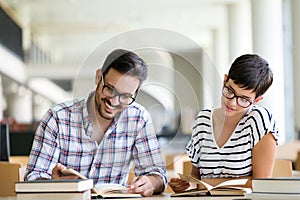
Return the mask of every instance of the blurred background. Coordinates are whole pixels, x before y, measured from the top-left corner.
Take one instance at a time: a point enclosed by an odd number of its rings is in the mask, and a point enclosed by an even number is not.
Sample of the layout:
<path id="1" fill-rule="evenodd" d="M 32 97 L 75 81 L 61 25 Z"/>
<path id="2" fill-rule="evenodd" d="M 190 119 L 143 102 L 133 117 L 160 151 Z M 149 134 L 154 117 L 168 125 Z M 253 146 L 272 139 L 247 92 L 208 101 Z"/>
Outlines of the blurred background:
<path id="1" fill-rule="evenodd" d="M 274 73 L 274 82 L 261 104 L 268 107 L 275 115 L 281 131 L 280 144 L 299 140 L 300 124 L 300 93 L 299 89 L 300 63 L 300 1 L 296 0 L 151 0 L 112 0 L 108 1 L 100 0 L 0 0 L 0 113 L 1 121 L 11 124 L 11 133 L 25 132 L 32 137 L 37 124 L 47 109 L 62 101 L 74 98 L 85 98 L 91 90 L 95 90 L 94 79 L 96 69 L 100 67 L 106 55 L 114 48 L 127 48 L 142 56 L 149 63 L 149 77 L 142 88 L 137 100 L 150 111 L 163 151 L 174 151 L 171 146 L 180 152 L 184 152 L 184 147 L 190 136 L 192 124 L 196 114 L 200 109 L 210 106 L 217 106 L 220 101 L 223 76 L 227 71 L 235 58 L 246 53 L 256 53 L 267 59 Z"/>

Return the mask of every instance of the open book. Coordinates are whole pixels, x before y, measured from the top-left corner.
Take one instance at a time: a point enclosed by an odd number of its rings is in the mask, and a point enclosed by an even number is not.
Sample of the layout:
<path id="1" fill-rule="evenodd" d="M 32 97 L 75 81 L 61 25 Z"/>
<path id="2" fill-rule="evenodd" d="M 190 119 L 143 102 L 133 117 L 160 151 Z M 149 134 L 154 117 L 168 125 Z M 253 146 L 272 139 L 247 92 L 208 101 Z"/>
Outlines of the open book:
<path id="1" fill-rule="evenodd" d="M 122 185 L 118 184 L 109 183 L 107 184 L 97 184 L 94 186 L 96 189 L 97 193 L 92 193 L 92 198 L 126 198 L 141 197 L 141 195 L 140 194 L 130 193 L 128 190 L 128 188 Z"/>
<path id="2" fill-rule="evenodd" d="M 170 195 L 173 196 L 181 196 L 202 195 L 207 195 L 218 196 L 216 195 L 225 196 L 241 196 L 245 194 L 246 193 L 250 193 L 252 189 L 245 187 L 241 187 L 241 185 L 245 185 L 247 183 L 248 179 L 234 179 L 226 181 L 223 182 L 215 186 L 211 186 L 211 185 L 191 176 L 184 175 L 182 174 L 178 174 L 182 180 L 192 183 L 200 184 L 200 185 L 204 186 L 205 189 L 201 190 L 195 189 L 187 190 L 183 192 L 179 193 L 174 193 Z"/>
<path id="3" fill-rule="evenodd" d="M 106 183 L 102 183 L 104 184 L 97 184 L 93 187 L 91 196 L 96 199 L 99 198 L 126 198 L 141 197 L 141 195 L 140 194 L 130 193 L 128 190 L 128 188 L 120 184 Z M 75 170 L 68 168 L 63 170 L 60 172 L 64 175 L 75 175 L 82 179 L 87 179 L 87 177 L 86 177 Z"/>

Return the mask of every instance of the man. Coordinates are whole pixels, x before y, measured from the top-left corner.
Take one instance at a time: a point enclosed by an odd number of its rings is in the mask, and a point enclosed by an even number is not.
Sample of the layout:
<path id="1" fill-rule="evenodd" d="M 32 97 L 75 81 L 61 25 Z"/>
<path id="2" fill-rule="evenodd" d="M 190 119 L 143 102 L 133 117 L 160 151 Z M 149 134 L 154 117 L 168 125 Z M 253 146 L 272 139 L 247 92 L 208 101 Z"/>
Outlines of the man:
<path id="1" fill-rule="evenodd" d="M 142 83 L 147 77 L 147 68 L 145 62 L 133 52 L 117 49 L 110 53 L 106 59 L 102 68 L 96 71 L 96 90 L 89 95 L 87 99 L 80 100 L 76 99 L 56 105 L 45 114 L 37 129 L 25 175 L 25 180 L 48 179 L 73 179 L 79 177 L 69 176 L 62 176 L 61 171 L 66 168 L 72 168 L 89 178 L 93 179 L 95 184 L 100 183 L 115 183 L 126 185 L 130 169 L 130 164 L 133 160 L 136 177 L 130 183 L 131 191 L 146 196 L 162 192 L 167 184 L 165 164 L 162 159 L 159 146 L 149 113 L 140 105 L 134 102 Z"/>

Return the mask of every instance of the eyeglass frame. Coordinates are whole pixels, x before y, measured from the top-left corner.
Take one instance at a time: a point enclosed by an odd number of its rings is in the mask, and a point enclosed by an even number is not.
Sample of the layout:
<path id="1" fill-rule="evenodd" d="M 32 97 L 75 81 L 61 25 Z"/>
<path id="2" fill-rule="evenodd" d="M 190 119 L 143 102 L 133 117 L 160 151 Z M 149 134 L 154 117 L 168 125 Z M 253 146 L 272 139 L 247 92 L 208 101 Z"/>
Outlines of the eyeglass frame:
<path id="1" fill-rule="evenodd" d="M 223 97 L 227 98 L 228 99 L 232 99 L 236 98 L 236 101 L 237 105 L 238 105 L 243 108 L 247 108 L 251 106 L 254 102 L 256 100 L 251 101 L 247 99 L 244 97 L 236 95 L 234 91 L 230 88 L 228 87 L 224 84 L 222 89 L 222 93 Z M 245 107 L 245 106 L 240 105 L 238 99 L 242 99 L 247 101 L 249 104 L 249 105 Z M 227 97 L 224 93 L 224 88 L 225 88 L 232 94 L 234 95 L 231 97 Z"/>
<path id="2" fill-rule="evenodd" d="M 129 105 L 133 103 L 136 99 L 137 94 L 138 90 L 135 91 L 135 95 L 134 96 L 130 96 L 130 97 L 124 93 L 121 94 L 116 91 L 114 87 L 113 88 L 110 86 L 106 85 L 104 79 L 103 75 L 101 75 L 101 81 L 103 85 L 102 88 L 102 94 L 107 97 L 112 98 L 116 98 L 114 97 L 118 96 L 118 100 L 120 104 L 127 105 Z M 121 102 L 121 100 L 120 102 L 121 96 L 125 96 L 125 97 L 130 99 L 132 100 L 129 104 Z M 107 88 L 113 92 L 109 92 L 114 96 L 109 96 L 104 93 L 104 89 Z"/>

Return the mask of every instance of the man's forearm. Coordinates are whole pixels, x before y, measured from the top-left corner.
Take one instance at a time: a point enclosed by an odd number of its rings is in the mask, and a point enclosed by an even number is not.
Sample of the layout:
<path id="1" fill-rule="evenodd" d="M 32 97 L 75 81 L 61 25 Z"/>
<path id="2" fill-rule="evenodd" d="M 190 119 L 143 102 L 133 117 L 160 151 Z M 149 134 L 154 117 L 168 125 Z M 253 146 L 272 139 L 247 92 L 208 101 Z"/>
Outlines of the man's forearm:
<path id="1" fill-rule="evenodd" d="M 165 188 L 163 178 L 161 176 L 154 174 L 150 175 L 149 174 L 149 178 L 152 183 L 152 185 L 153 185 L 155 189 L 154 190 L 154 194 L 159 194 L 163 192 Z"/>

